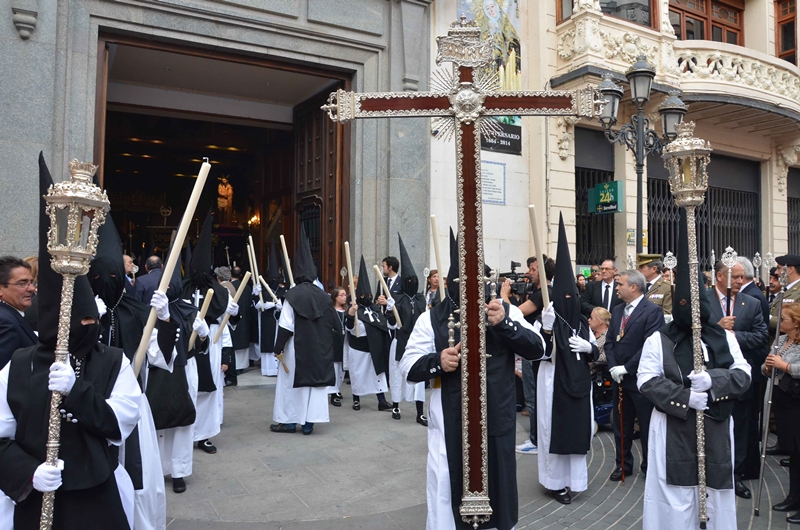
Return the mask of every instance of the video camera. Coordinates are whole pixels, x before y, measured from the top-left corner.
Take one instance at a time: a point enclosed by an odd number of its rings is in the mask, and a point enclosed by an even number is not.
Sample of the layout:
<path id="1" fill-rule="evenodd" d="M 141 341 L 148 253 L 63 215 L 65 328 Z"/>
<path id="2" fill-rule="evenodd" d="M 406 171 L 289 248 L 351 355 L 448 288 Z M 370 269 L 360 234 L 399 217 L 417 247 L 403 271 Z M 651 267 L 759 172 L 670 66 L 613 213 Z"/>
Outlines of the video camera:
<path id="1" fill-rule="evenodd" d="M 535 289 L 529 277 L 524 274 L 516 272 L 516 268 L 521 267 L 521 263 L 512 260 L 510 266 L 511 272 L 498 272 L 498 276 L 501 281 L 498 282 L 498 288 L 503 279 L 508 279 L 512 281 L 511 290 L 512 294 L 523 296 L 527 295 Z"/>

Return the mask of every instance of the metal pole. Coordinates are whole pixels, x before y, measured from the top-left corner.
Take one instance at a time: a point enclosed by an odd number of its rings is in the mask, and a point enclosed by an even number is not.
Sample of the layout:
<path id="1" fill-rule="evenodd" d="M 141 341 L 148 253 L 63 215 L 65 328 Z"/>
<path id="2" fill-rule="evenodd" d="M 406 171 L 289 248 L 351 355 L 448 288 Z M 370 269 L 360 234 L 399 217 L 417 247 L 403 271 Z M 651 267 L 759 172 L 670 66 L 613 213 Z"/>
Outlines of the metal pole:
<path id="1" fill-rule="evenodd" d="M 644 160 L 644 115 L 643 106 L 637 107 L 636 132 L 636 150 L 635 154 L 636 162 L 637 184 L 637 201 L 636 224 L 636 254 L 643 253 L 643 182 Z"/>

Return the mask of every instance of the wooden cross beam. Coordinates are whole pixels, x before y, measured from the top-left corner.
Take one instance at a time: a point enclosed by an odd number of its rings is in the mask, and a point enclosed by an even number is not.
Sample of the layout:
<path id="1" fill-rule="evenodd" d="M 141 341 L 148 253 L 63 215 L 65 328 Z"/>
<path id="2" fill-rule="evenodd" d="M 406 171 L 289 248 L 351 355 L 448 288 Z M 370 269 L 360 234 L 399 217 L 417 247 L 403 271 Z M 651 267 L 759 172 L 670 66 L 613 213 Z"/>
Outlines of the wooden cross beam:
<path id="1" fill-rule="evenodd" d="M 481 134 L 492 136 L 500 129 L 493 116 L 517 115 L 532 116 L 573 116 L 592 118 L 598 115 L 603 103 L 593 86 L 573 91 L 499 91 L 499 81 L 492 63 L 492 43 L 480 40 L 480 28 L 462 16 L 461 20 L 453 23 L 447 35 L 437 37 L 437 66 L 445 61 L 453 64 L 452 71 L 436 72 L 432 77 L 433 92 L 415 92 L 359 93 L 340 90 L 331 94 L 323 108 L 333 121 L 342 122 L 362 118 L 411 117 L 434 117 L 433 134 L 440 138 L 456 137 L 459 267 L 463 445 L 463 493 L 460 513 L 464 521 L 476 528 L 492 515 L 488 494 L 488 451 L 486 405 L 486 354 L 484 296 L 485 291 L 482 219 L 481 158 Z"/>

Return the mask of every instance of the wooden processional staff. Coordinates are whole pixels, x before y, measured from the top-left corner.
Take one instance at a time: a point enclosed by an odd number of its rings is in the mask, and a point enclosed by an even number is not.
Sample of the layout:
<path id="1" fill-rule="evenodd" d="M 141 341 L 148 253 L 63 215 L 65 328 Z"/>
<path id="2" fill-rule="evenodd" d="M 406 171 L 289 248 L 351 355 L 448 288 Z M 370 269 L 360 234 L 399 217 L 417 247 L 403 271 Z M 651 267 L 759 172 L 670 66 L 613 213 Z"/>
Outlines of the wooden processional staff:
<path id="1" fill-rule="evenodd" d="M 491 509 L 488 494 L 488 450 L 485 396 L 486 376 L 484 285 L 484 258 L 482 222 L 481 158 L 481 135 L 494 136 L 501 129 L 493 116 L 519 115 L 595 117 L 602 106 L 600 94 L 592 86 L 574 91 L 499 91 L 499 79 L 493 66 L 492 41 L 480 39 L 480 26 L 462 16 L 461 20 L 452 24 L 447 35 L 437 37 L 437 65 L 448 61 L 454 67 L 434 73 L 431 80 L 432 92 L 357 93 L 340 90 L 331 94 L 323 108 L 333 121 L 342 123 L 361 118 L 412 117 L 434 117 L 434 137 L 445 139 L 455 138 L 457 179 L 460 311 L 463 436 L 463 494 L 460 513 L 464 521 L 476 528 L 490 517 Z"/>

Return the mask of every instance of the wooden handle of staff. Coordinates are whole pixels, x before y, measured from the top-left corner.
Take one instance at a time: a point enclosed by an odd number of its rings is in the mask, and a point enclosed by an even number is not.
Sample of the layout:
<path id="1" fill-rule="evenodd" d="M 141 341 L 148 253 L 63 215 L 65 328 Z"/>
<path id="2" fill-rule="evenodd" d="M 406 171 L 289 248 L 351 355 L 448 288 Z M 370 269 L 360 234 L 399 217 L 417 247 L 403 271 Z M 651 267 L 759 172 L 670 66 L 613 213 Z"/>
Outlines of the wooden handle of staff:
<path id="1" fill-rule="evenodd" d="M 284 236 L 281 233 L 280 239 L 282 250 L 284 258 L 284 262 L 286 269 L 286 273 L 288 274 L 290 282 L 290 287 L 294 287 L 295 285 L 290 263 L 287 249 Z"/>
<path id="2" fill-rule="evenodd" d="M 539 262 L 539 274 L 543 303 L 544 309 L 550 304 L 549 296 L 549 292 L 547 288 L 548 283 L 545 268 L 544 246 L 542 246 L 536 213 L 535 206 L 531 204 L 528 208 L 530 217 L 531 228 L 533 236 L 535 249 L 535 254 Z"/>
<path id="3" fill-rule="evenodd" d="M 438 272 L 439 280 L 438 294 L 440 295 L 440 301 L 444 301 L 445 295 L 445 291 L 442 280 L 443 276 L 443 272 L 439 247 L 438 236 L 436 221 L 436 216 L 431 214 L 431 227 L 433 235 L 433 242 L 434 246 L 435 260 Z"/>
<path id="4" fill-rule="evenodd" d="M 251 277 L 251 273 L 247 271 L 242 281 L 233 298 L 233 303 L 238 303 L 239 300 Z M 231 315 L 226 312 L 221 322 L 218 330 L 214 338 L 213 343 L 216 344 L 219 340 L 223 332 L 223 331 L 229 320 Z"/>
<path id="5" fill-rule="evenodd" d="M 377 265 L 372 266 L 378 275 L 378 278 L 384 292 L 385 297 L 388 299 L 392 299 L 392 297 L 385 281 L 381 270 Z M 402 323 L 398 312 L 395 306 L 392 310 L 396 321 L 397 327 L 402 329 Z"/>
<path id="6" fill-rule="evenodd" d="M 206 294 L 205 298 L 199 313 L 198 316 L 200 319 L 204 319 L 210 306 L 214 293 L 213 289 L 209 289 Z M 188 343 L 188 350 L 191 351 L 194 347 L 198 333 L 193 330 Z"/>
<path id="7" fill-rule="evenodd" d="M 355 288 L 353 270 L 349 245 L 349 241 L 345 241 L 344 246 L 348 273 L 350 294 L 351 298 L 351 302 L 355 302 L 356 300 Z M 359 333 L 359 321 L 357 313 L 354 320 L 354 330 L 357 336 Z"/>
<path id="8" fill-rule="evenodd" d="M 260 276 L 258 270 L 253 240 L 251 235 L 248 235 L 249 242 L 248 251 L 248 255 L 250 259 L 251 268 L 253 285 L 255 286 L 259 283 L 257 279 Z M 263 304 L 264 300 L 261 292 L 259 290 L 259 301 Z"/>
<path id="9" fill-rule="evenodd" d="M 275 294 L 264 279 L 262 278 L 264 277 L 259 276 L 258 278 L 263 287 L 267 290 L 268 293 L 272 298 L 275 304 L 278 304 L 279 300 Z"/>
<path id="10" fill-rule="evenodd" d="M 162 275 L 158 290 L 166 293 L 190 226 L 211 166 L 208 162 L 203 162 L 187 206 L 183 216 L 170 253 Z M 134 360 L 134 372 L 137 377 L 141 369 L 150 340 L 157 319 L 156 310 L 151 307 L 147 322 L 138 348 Z"/>

